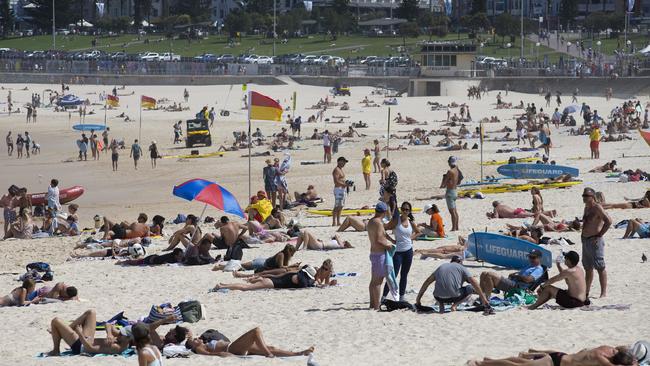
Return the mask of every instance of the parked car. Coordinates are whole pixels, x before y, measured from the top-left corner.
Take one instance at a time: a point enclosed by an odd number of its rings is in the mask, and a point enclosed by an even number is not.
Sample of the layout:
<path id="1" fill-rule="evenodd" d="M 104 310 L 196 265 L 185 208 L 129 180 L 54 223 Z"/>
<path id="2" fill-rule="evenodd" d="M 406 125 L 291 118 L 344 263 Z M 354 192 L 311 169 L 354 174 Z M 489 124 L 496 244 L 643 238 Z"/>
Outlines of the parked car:
<path id="1" fill-rule="evenodd" d="M 32 51 L 32 52 L 27 54 L 27 58 L 39 59 L 44 58 L 45 58 L 45 51 L 42 51 L 38 50 L 36 51 Z"/>
<path id="2" fill-rule="evenodd" d="M 273 64 L 273 60 L 271 57 L 267 56 L 259 56 L 251 63 L 258 64 Z"/>
<path id="3" fill-rule="evenodd" d="M 257 59 L 260 56 L 252 54 L 254 55 L 249 55 L 248 57 L 244 58 L 244 63 L 254 63 Z"/>
<path id="4" fill-rule="evenodd" d="M 180 61 L 181 59 L 180 55 L 167 52 L 159 55 L 158 60 L 161 61 Z"/>
<path id="5" fill-rule="evenodd" d="M 291 64 L 300 64 L 302 59 L 306 56 L 302 54 L 289 54 L 287 58 L 286 63 Z"/>
<path id="6" fill-rule="evenodd" d="M 235 59 L 234 55 L 230 54 L 224 54 L 220 56 L 219 56 L 216 61 L 222 63 L 234 63 L 236 59 Z"/>
<path id="7" fill-rule="evenodd" d="M 160 55 L 158 53 L 154 52 L 147 52 L 140 56 L 140 60 L 143 61 L 157 61 L 160 59 Z"/>
<path id="8" fill-rule="evenodd" d="M 345 64 L 346 63 L 345 59 L 342 58 L 337 56 L 333 56 L 331 59 L 331 62 L 336 66 L 340 66 Z"/>
<path id="9" fill-rule="evenodd" d="M 377 59 L 379 57 L 375 56 L 368 56 L 366 57 L 360 61 L 360 64 L 367 65 L 371 62 Z"/>
<path id="10" fill-rule="evenodd" d="M 217 60 L 218 56 L 215 55 L 210 53 L 207 53 L 200 55 L 193 58 L 195 61 L 206 62 L 214 62 Z"/>
<path id="11" fill-rule="evenodd" d="M 327 55 L 321 55 L 315 60 L 314 60 L 313 64 L 325 66 L 329 64 L 329 62 L 332 57 L 333 56 Z"/>
<path id="12" fill-rule="evenodd" d="M 308 55 L 306 56 L 300 60 L 300 63 L 303 64 L 309 65 L 314 64 L 315 60 L 319 59 L 318 58 L 317 56 L 313 55 Z"/>
<path id="13" fill-rule="evenodd" d="M 123 61 L 127 59 L 128 55 L 124 52 L 118 51 L 120 52 L 114 52 L 114 53 L 110 55 L 110 59 L 116 61 Z"/>

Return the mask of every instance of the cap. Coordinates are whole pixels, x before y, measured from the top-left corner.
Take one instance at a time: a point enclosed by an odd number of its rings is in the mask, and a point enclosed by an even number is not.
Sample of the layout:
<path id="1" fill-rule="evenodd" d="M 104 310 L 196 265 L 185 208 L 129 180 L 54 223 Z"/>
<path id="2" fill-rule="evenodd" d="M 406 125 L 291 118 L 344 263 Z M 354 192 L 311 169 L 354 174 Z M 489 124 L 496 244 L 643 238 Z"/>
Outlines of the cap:
<path id="1" fill-rule="evenodd" d="M 583 190 L 583 196 L 595 196 L 596 194 L 595 190 L 592 188 L 591 188 L 588 187 Z"/>
<path id="2" fill-rule="evenodd" d="M 386 203 L 379 201 L 375 206 L 375 212 L 379 213 L 383 213 L 387 211 L 388 209 Z"/>
<path id="3" fill-rule="evenodd" d="M 430 210 L 430 208 L 431 210 L 433 206 L 430 204 L 426 204 L 423 209 L 424 212 L 426 212 Z"/>
<path id="4" fill-rule="evenodd" d="M 313 266 L 309 265 L 305 265 L 302 269 L 302 273 L 303 271 L 307 276 L 313 280 L 315 279 L 316 271 L 316 270 Z"/>
<path id="5" fill-rule="evenodd" d="M 634 356 L 639 364 L 643 364 L 646 362 L 650 361 L 650 344 L 646 341 L 637 341 L 631 346 L 630 351 Z"/>
<path id="6" fill-rule="evenodd" d="M 542 257 L 542 253 L 541 251 L 537 249 L 533 249 L 533 250 L 529 252 L 528 257 L 533 257 L 537 258 Z"/>
<path id="7" fill-rule="evenodd" d="M 337 162 L 343 162 L 347 163 L 349 161 L 346 158 L 341 156 L 341 158 L 340 156 L 337 160 Z"/>
<path id="8" fill-rule="evenodd" d="M 457 158 L 454 156 L 450 156 L 448 159 L 448 163 L 452 165 L 455 165 L 457 162 Z"/>
<path id="9" fill-rule="evenodd" d="M 152 140 L 152 144 L 157 144 L 156 140 Z"/>

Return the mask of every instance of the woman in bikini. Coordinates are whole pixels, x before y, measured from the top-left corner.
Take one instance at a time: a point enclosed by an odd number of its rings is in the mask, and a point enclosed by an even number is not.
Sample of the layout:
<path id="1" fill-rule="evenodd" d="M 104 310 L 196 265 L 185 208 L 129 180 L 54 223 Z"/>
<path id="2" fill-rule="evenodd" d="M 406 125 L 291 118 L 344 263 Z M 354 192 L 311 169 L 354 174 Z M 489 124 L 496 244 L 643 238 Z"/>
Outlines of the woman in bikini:
<path id="1" fill-rule="evenodd" d="M 431 249 L 417 249 L 414 251 L 414 255 L 420 254 L 421 255 L 420 259 L 432 258 L 441 259 L 449 259 L 455 256 L 459 256 L 464 259 L 470 257 L 471 255 L 467 248 L 467 242 L 465 238 L 459 235 L 457 245 L 446 245 Z"/>
<path id="2" fill-rule="evenodd" d="M 315 268 L 309 265 L 302 266 L 298 271 L 275 275 L 271 274 L 265 274 L 261 276 L 256 276 L 246 279 L 247 283 L 232 283 L 232 284 L 218 283 L 213 290 L 227 289 L 231 290 L 250 291 L 264 289 L 273 289 L 304 288 L 317 286 L 318 287 L 334 286 L 338 282 L 330 279 L 333 272 L 333 265 L 331 260 L 327 259 L 323 263 L 320 268 Z"/>
<path id="3" fill-rule="evenodd" d="M 554 217 L 556 214 L 556 210 L 544 211 L 544 202 L 541 193 L 540 189 L 538 187 L 534 187 L 530 190 L 532 197 L 532 207 L 531 211 L 535 214 L 543 214 L 547 216 Z"/>
<path id="4" fill-rule="evenodd" d="M 1 298 L 0 299 L 0 307 L 11 306 L 22 306 L 30 304 L 31 302 L 27 300 L 28 295 L 35 290 L 35 281 L 32 279 L 24 280 L 21 286 L 14 289 L 7 295 Z"/>
<path id="5" fill-rule="evenodd" d="M 354 231 L 361 232 L 367 231 L 367 227 L 368 219 L 361 219 L 351 216 L 347 216 L 341 225 L 337 230 L 337 232 L 344 232 L 348 228 L 353 227 Z"/>
<path id="6" fill-rule="evenodd" d="M 4 239 L 12 238 L 23 239 L 31 239 L 34 230 L 34 226 L 30 216 L 27 208 L 21 208 L 19 212 L 18 219 L 9 226 L 9 230 L 5 233 Z"/>
<path id="7" fill-rule="evenodd" d="M 634 200 L 630 202 L 620 203 L 606 203 L 605 198 L 602 192 L 598 192 L 598 196 L 601 204 L 604 209 L 633 209 L 650 208 L 650 190 L 648 190 L 642 198 L 638 200 Z"/>
<path id="8" fill-rule="evenodd" d="M 271 231 L 267 231 L 264 226 L 254 219 L 254 217 L 249 216 L 249 220 L 247 224 L 251 236 L 256 238 L 260 240 L 265 243 L 281 242 L 285 242 L 290 239 L 286 234 L 279 232 Z"/>
<path id="9" fill-rule="evenodd" d="M 380 163 L 381 159 L 381 148 L 379 145 L 379 141 L 374 139 L 373 144 L 374 142 L 373 151 L 374 158 L 373 161 L 373 165 L 374 169 L 373 172 L 376 173 L 381 171 L 381 167 Z"/>
<path id="10" fill-rule="evenodd" d="M 304 248 L 308 250 L 329 250 L 344 249 L 353 248 L 350 242 L 346 240 L 342 240 L 338 235 L 333 236 L 330 243 L 328 243 L 316 238 L 315 236 L 308 231 L 302 228 L 298 234 L 298 239 L 296 243 L 296 250 L 299 250 L 304 243 Z"/>
<path id="11" fill-rule="evenodd" d="M 151 344 L 152 342 L 150 335 L 149 327 L 143 323 L 137 323 L 132 328 L 132 332 L 138 356 L 138 366 L 163 366 L 162 356 L 159 349 Z"/>
<path id="12" fill-rule="evenodd" d="M 225 357 L 234 355 L 239 356 L 256 355 L 268 357 L 287 357 L 309 355 L 315 350 L 313 346 L 305 350 L 298 352 L 287 351 L 271 346 L 267 345 L 263 338 L 260 328 L 257 327 L 247 332 L 232 342 L 226 339 L 219 340 L 215 340 L 205 343 L 199 338 L 190 339 L 186 343 L 186 347 L 190 349 L 196 354 Z M 152 366 L 152 364 L 147 365 Z"/>

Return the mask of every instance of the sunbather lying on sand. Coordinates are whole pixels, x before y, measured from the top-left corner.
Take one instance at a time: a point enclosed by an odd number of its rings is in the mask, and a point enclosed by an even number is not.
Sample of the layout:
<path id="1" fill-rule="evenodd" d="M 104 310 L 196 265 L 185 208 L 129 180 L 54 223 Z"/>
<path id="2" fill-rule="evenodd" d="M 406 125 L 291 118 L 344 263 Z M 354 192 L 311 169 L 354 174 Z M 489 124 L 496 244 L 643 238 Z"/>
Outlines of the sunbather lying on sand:
<path id="1" fill-rule="evenodd" d="M 149 226 L 146 224 L 148 219 L 147 214 L 142 213 L 137 217 L 137 222 L 131 223 L 126 222 L 116 223 L 104 216 L 104 224 L 103 226 L 104 234 L 103 240 L 112 239 L 128 239 L 142 237 L 148 237 L 150 233 L 149 230 Z"/>
<path id="2" fill-rule="evenodd" d="M 298 235 L 298 239 L 296 245 L 296 250 L 300 250 L 302 244 L 306 250 L 327 250 L 344 249 L 353 248 L 350 242 L 346 240 L 342 240 L 338 235 L 333 236 L 330 243 L 328 243 L 316 238 L 315 236 L 305 229 L 301 229 Z"/>
<path id="3" fill-rule="evenodd" d="M 637 361 L 630 351 L 629 347 L 619 346 L 621 347 L 602 346 L 592 349 L 585 349 L 573 354 L 568 354 L 561 352 L 546 350 L 548 351 L 542 351 L 530 349 L 528 352 L 522 352 L 516 357 L 512 357 L 504 359 L 496 359 L 484 358 L 483 361 L 472 361 L 468 362 L 467 366 L 596 366 L 619 365 L 636 365 Z"/>
<path id="4" fill-rule="evenodd" d="M 260 257 L 248 262 L 241 263 L 241 268 L 244 270 L 253 270 L 256 274 L 276 269 L 287 268 L 291 259 L 296 252 L 296 248 L 290 244 L 286 244 L 283 250 L 268 258 Z M 217 271 L 222 270 L 224 266 L 219 264 L 214 266 L 212 270 Z M 234 276 L 240 278 L 254 276 L 252 275 L 246 275 L 242 274 L 241 276 Z M 233 271 L 234 275 L 237 271 Z"/>
<path id="5" fill-rule="evenodd" d="M 449 259 L 454 256 L 458 256 L 465 259 L 471 256 L 470 252 L 468 250 L 467 246 L 467 242 L 465 238 L 459 235 L 457 245 L 446 245 L 431 249 L 417 249 L 414 251 L 414 255 L 420 254 L 421 255 L 420 259 L 432 258 L 441 259 Z"/>
<path id="6" fill-rule="evenodd" d="M 313 346 L 303 351 L 295 352 L 283 350 L 266 344 L 263 338 L 260 328 L 257 327 L 247 332 L 235 340 L 231 342 L 227 339 L 219 340 L 215 340 L 205 343 L 199 338 L 190 339 L 186 341 L 186 347 L 190 349 L 197 354 L 225 357 L 234 355 L 241 356 L 256 355 L 270 357 L 288 357 L 306 355 L 310 355 L 314 350 Z"/>
<path id="7" fill-rule="evenodd" d="M 260 240 L 265 243 L 281 242 L 285 242 L 289 240 L 289 236 L 281 232 L 275 231 L 270 231 L 265 229 L 264 226 L 254 219 L 254 217 L 249 217 L 249 220 L 247 224 L 249 232 L 251 236 Z"/>
<path id="8" fill-rule="evenodd" d="M 577 217 L 573 220 L 554 220 L 550 217 L 546 215 L 542 214 L 537 214 L 532 224 L 529 225 L 528 228 L 533 227 L 542 227 L 545 231 L 550 232 L 559 232 L 580 231 L 582 223 Z M 519 230 L 526 229 L 526 226 L 518 226 L 507 224 L 508 229 L 513 230 Z"/>
<path id="9" fill-rule="evenodd" d="M 74 300 L 78 300 L 78 291 L 76 287 L 72 286 L 67 286 L 64 282 L 59 282 L 53 287 L 48 286 L 44 286 L 38 289 L 33 291 L 27 295 L 27 300 L 33 303 L 37 303 L 41 302 L 45 299 L 54 299 L 62 301 Z"/>
<path id="10" fill-rule="evenodd" d="M 534 215 L 533 213 L 529 212 L 522 208 L 513 208 L 498 201 L 494 201 L 492 205 L 494 209 L 493 212 L 486 213 L 487 217 L 492 219 L 505 218 L 522 218 L 533 217 Z"/>
<path id="11" fill-rule="evenodd" d="M 608 162 L 603 165 L 590 170 L 589 172 L 618 172 L 621 170 L 615 167 L 617 163 L 615 159 L 610 162 Z"/>
<path id="12" fill-rule="evenodd" d="M 623 239 L 629 238 L 633 238 L 635 234 L 638 234 L 640 238 L 650 238 L 650 225 L 643 220 L 639 218 L 629 219 Z"/>
<path id="13" fill-rule="evenodd" d="M 32 279 L 24 280 L 21 286 L 13 289 L 9 294 L 1 298 L 0 299 L 0 307 L 11 306 L 22 306 L 27 305 L 31 303 L 27 298 L 30 293 L 34 291 L 35 287 L 35 281 Z"/>
<path id="14" fill-rule="evenodd" d="M 118 261 L 117 260 L 116 265 L 131 265 L 135 266 L 144 265 L 155 265 L 170 264 L 181 263 L 184 261 L 185 255 L 181 248 L 174 248 L 172 251 L 164 254 L 155 254 L 147 256 L 143 258 L 135 259 L 129 259 Z"/>
<path id="15" fill-rule="evenodd" d="M 606 203 L 606 202 L 603 192 L 598 192 L 596 196 L 603 208 L 608 209 L 633 209 L 650 208 L 650 189 L 645 193 L 644 197 L 639 200 L 635 200 L 630 202 L 618 203 Z"/>
<path id="16" fill-rule="evenodd" d="M 355 217 L 351 216 L 347 216 L 341 225 L 337 230 L 337 232 L 342 232 L 351 227 L 354 231 L 361 232 L 366 231 L 367 227 L 368 219 L 362 219 Z"/>
<path id="17" fill-rule="evenodd" d="M 323 262 L 322 267 L 316 268 L 306 265 L 296 272 L 290 272 L 280 275 L 267 275 L 264 277 L 255 276 L 247 279 L 247 283 L 239 283 L 227 284 L 221 283 L 215 286 L 214 290 L 224 289 L 246 291 L 265 289 L 307 288 L 316 286 L 319 287 L 332 286 L 336 284 L 336 280 L 330 280 L 333 269 L 332 261 L 328 259 Z"/>

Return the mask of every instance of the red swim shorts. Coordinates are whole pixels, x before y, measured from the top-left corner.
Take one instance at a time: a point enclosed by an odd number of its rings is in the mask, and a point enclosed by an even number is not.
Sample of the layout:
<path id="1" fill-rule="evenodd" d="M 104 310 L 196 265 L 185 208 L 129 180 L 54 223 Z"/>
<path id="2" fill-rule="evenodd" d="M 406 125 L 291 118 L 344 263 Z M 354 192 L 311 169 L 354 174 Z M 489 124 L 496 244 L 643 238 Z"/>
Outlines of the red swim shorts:
<path id="1" fill-rule="evenodd" d="M 594 150 L 599 148 L 599 142 L 601 141 L 595 140 L 594 141 L 590 141 L 590 147 L 593 151 Z"/>

